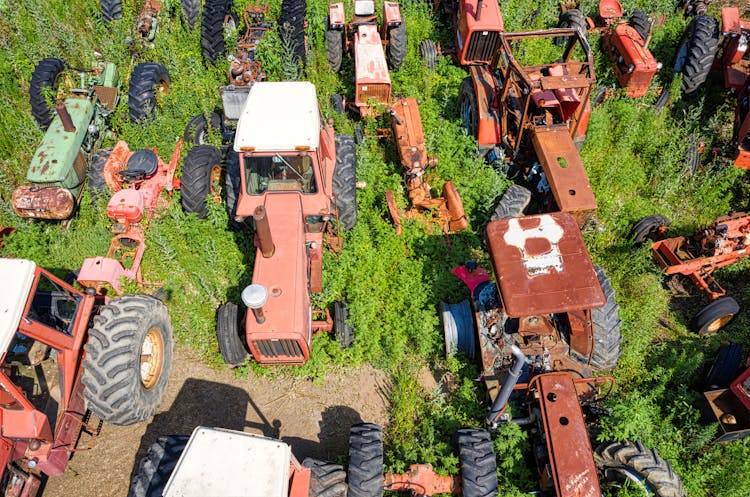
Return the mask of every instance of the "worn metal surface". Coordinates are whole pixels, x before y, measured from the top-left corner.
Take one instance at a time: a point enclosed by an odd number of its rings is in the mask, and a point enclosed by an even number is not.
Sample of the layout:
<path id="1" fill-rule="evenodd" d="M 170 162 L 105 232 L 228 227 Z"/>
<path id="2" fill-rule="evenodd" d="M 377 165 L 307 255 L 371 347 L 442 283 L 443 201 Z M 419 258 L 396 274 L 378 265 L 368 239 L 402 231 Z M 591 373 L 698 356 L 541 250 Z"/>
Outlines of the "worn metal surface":
<path id="1" fill-rule="evenodd" d="M 750 50 L 750 20 L 740 19 L 739 7 L 725 7 L 721 9 L 722 26 L 721 31 L 724 35 L 721 42 L 715 65 L 719 64 L 723 72 L 725 87 L 730 88 L 741 89 L 750 77 L 750 59 L 747 55 Z"/>
<path id="2" fill-rule="evenodd" d="M 412 464 L 406 473 L 399 474 L 387 473 L 384 476 L 384 486 L 388 491 L 401 492 L 411 491 L 413 495 L 418 495 L 431 496 L 437 494 L 456 494 L 460 493 L 461 489 L 460 479 L 456 477 L 439 475 L 433 471 L 433 467 L 429 464 Z"/>
<path id="3" fill-rule="evenodd" d="M 646 94 L 654 76 L 659 69 L 657 61 L 648 48 L 646 43 L 634 28 L 624 23 L 619 23 L 604 33 L 602 39 L 603 49 L 614 61 L 614 71 L 620 85 L 625 88 L 628 96 L 632 98 L 637 98 Z"/>
<path id="4" fill-rule="evenodd" d="M 235 86 L 248 86 L 257 81 L 265 80 L 266 75 L 262 70 L 262 63 L 254 56 L 258 44 L 266 32 L 273 27 L 273 23 L 264 22 L 268 8 L 268 4 L 258 5 L 249 4 L 243 12 L 244 22 L 246 29 L 244 34 L 237 43 L 237 51 L 229 57 L 230 65 L 228 71 L 230 83 Z"/>
<path id="5" fill-rule="evenodd" d="M 60 220 L 69 218 L 73 212 L 75 205 L 75 200 L 71 192 L 65 188 L 57 187 L 41 187 L 33 185 L 22 185 L 15 189 L 12 195 L 12 204 L 15 213 L 22 217 L 45 219 Z"/>
<path id="6" fill-rule="evenodd" d="M 602 307 L 606 301 L 580 231 L 574 218 L 566 213 L 551 213 L 518 218 L 502 219 L 490 222 L 485 230 L 492 263 L 497 279 L 499 291 L 506 313 L 511 317 L 524 317 Z"/>
<path id="7" fill-rule="evenodd" d="M 355 105 L 359 107 L 369 107 L 369 101 L 387 105 L 390 100 L 390 88 L 391 82 L 382 42 L 377 26 L 372 24 L 361 24 L 357 26 L 354 38 L 355 80 L 356 86 Z"/>

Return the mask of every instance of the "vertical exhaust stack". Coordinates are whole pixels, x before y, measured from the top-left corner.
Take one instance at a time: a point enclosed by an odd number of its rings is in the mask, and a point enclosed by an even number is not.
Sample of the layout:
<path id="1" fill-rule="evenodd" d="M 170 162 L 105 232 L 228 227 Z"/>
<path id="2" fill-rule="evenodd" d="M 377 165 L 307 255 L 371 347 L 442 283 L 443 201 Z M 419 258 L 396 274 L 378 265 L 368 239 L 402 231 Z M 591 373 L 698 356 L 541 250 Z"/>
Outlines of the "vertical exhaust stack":
<path id="1" fill-rule="evenodd" d="M 482 8 L 483 6 L 483 0 L 478 0 L 476 8 L 476 13 L 475 17 L 476 21 L 480 21 Z"/>
<path id="2" fill-rule="evenodd" d="M 55 105 L 55 109 L 63 125 L 64 132 L 75 132 L 76 130 L 71 117 L 62 101 L 57 100 Z"/>
<path id="3" fill-rule="evenodd" d="M 259 248 L 260 248 L 263 257 L 268 258 L 272 257 L 275 251 L 275 247 L 271 236 L 270 226 L 265 208 L 262 206 L 257 206 L 253 214 L 253 218 L 255 222 Z"/>
<path id="4" fill-rule="evenodd" d="M 514 359 L 512 366 L 507 372 L 500 391 L 494 401 L 486 417 L 486 421 L 487 425 L 493 427 L 497 425 L 497 419 L 505 407 L 512 392 L 519 379 L 523 367 L 527 361 L 526 357 L 518 346 L 514 345 L 511 348 Z"/>

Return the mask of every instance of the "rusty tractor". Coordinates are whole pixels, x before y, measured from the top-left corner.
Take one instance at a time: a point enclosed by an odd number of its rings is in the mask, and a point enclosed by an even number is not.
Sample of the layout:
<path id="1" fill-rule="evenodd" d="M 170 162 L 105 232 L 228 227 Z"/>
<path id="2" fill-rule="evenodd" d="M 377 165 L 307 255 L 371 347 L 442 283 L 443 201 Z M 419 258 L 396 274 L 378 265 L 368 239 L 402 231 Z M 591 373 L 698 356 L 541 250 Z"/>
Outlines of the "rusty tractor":
<path id="1" fill-rule="evenodd" d="M 145 0 L 140 11 L 136 16 L 133 31 L 133 35 L 128 37 L 126 41 L 132 52 L 136 52 L 145 46 L 152 47 L 160 24 L 159 16 L 163 8 L 163 2 L 159 0 Z M 122 0 L 100 0 L 102 17 L 106 23 L 121 19 L 123 15 Z M 180 0 L 184 22 L 189 29 L 193 29 L 200 13 L 200 0 Z"/>
<path id="2" fill-rule="evenodd" d="M 453 30 L 456 34 L 455 47 L 445 52 L 452 52 L 457 63 L 462 66 L 481 65 L 491 64 L 497 52 L 500 48 L 500 39 L 499 34 L 504 31 L 503 17 L 498 2 L 479 0 L 433 0 L 433 10 L 443 12 L 452 22 Z M 429 69 L 434 67 L 439 50 L 434 41 L 427 39 L 420 42 L 420 52 Z"/>
<path id="3" fill-rule="evenodd" d="M 593 376 L 593 372 L 606 372 L 614 368 L 619 361 L 621 340 L 619 310 L 610 281 L 602 269 L 592 264 L 576 221 L 569 213 L 557 212 L 531 216 L 502 218 L 489 222 L 486 231 L 486 239 L 495 278 L 475 263 L 469 262 L 451 271 L 469 287 L 472 303 L 441 304 L 447 353 L 461 352 L 470 357 L 478 356 L 491 405 L 486 417 L 487 426 L 493 427 L 510 422 L 531 426 L 533 452 L 536 460 L 541 493 L 565 497 L 580 495 L 602 496 L 602 487 L 596 475 L 606 484 L 627 480 L 662 497 L 685 496 L 680 480 L 668 463 L 639 443 L 621 442 L 601 445 L 594 452 L 589 440 L 589 426 L 600 389 L 611 390 L 615 381 L 609 376 Z M 506 408 L 513 401 L 513 414 Z M 640 464 L 639 459 L 648 460 L 650 464 Z"/>
<path id="4" fill-rule="evenodd" d="M 335 111 L 342 112 L 348 108 L 364 117 L 373 116 L 378 112 L 373 106 L 388 106 L 391 101 L 391 82 L 388 68 L 397 69 L 405 62 L 407 45 L 406 28 L 397 2 L 384 2 L 382 25 L 378 28 L 374 0 L 355 0 L 354 5 L 355 16 L 347 24 L 343 3 L 330 4 L 325 34 L 327 58 L 331 70 L 339 72 L 345 51 L 353 54 L 355 70 L 355 97 L 353 102 L 346 103 L 340 95 L 332 95 L 332 101 Z M 387 60 L 384 51 L 384 46 L 387 53 Z"/>
<path id="5" fill-rule="evenodd" d="M 325 310 L 315 310 L 311 307 L 310 292 L 322 292 L 322 258 L 324 245 L 337 251 L 342 244 L 337 229 L 350 230 L 357 222 L 355 186 L 356 157 L 353 136 L 335 135 L 332 125 L 321 119 L 314 85 L 302 82 L 257 82 L 251 88 L 238 123 L 233 152 L 228 155 L 224 189 L 230 217 L 234 222 L 254 225 L 256 252 L 252 283 L 241 292 L 248 313 L 230 301 L 218 310 L 217 329 L 220 352 L 229 365 L 244 362 L 248 349 L 256 361 L 262 364 L 303 364 L 309 357 L 312 333 L 316 331 L 334 331 L 341 344 L 347 346 L 353 341 L 351 328 L 346 322 L 347 312 L 343 302 L 334 303 L 334 318 Z M 221 172 L 221 152 L 208 144 L 196 146 L 203 159 L 183 165 L 181 181 L 183 210 L 204 217 L 207 213 L 206 200 L 217 172 Z"/>
<path id="6" fill-rule="evenodd" d="M 626 19 L 618 0 L 600 0 L 598 16 L 587 19 L 579 8 L 567 8 L 563 3 L 563 11 L 560 16 L 558 27 L 577 28 L 584 33 L 589 29 L 601 32 L 602 51 L 615 61 L 614 71 L 619 84 L 625 89 L 628 97 L 637 98 L 646 94 L 654 76 L 662 66 L 655 58 L 647 47 L 650 40 L 651 20 L 642 10 L 634 9 Z"/>
<path id="7" fill-rule="evenodd" d="M 168 163 L 163 162 L 156 150 L 146 149 L 131 151 L 125 141 L 119 141 L 114 148 L 100 150 L 94 155 L 88 175 L 89 189 L 95 201 L 112 191 L 113 193 L 107 205 L 107 213 L 112 221 L 111 231 L 115 234 L 106 255 L 85 259 L 77 275 L 77 283 L 89 294 L 106 294 L 110 288 L 118 295 L 122 294 L 122 279 L 134 281 L 141 286 L 158 286 L 143 280 L 141 269 L 141 263 L 146 248 L 145 231 L 150 219 L 158 217 L 159 211 L 165 209 L 170 201 L 160 195 L 166 190 L 171 196 L 172 190 L 180 188 L 179 180 L 175 178 L 183 142 L 179 141 Z M 185 162 L 193 160 L 190 153 Z"/>
<path id="8" fill-rule="evenodd" d="M 73 88 L 65 100 L 58 99 L 53 112 L 46 100 L 45 91 L 57 91 L 58 82 L 65 68 L 65 63 L 61 59 L 47 58 L 38 63 L 32 76 L 30 87 L 30 100 L 32 113 L 38 123 L 46 132 L 41 144 L 34 155 L 26 175 L 27 184 L 20 186 L 13 192 L 12 202 L 15 213 L 22 217 L 61 220 L 71 217 L 81 197 L 89 161 L 107 128 L 107 119 L 118 103 L 120 81 L 116 66 L 111 63 L 97 63 L 86 78 L 86 71 L 81 71 L 80 88 Z"/>
<path id="9" fill-rule="evenodd" d="M 651 252 L 655 260 L 668 276 L 680 275 L 688 277 L 698 288 L 708 296 L 709 304 L 697 313 L 693 321 L 693 329 L 700 334 L 716 333 L 730 322 L 740 310 L 740 306 L 712 276 L 714 271 L 737 262 L 750 255 L 750 217 L 746 213 L 736 212 L 716 219 L 710 226 L 699 229 L 691 236 L 666 237 L 666 232 L 671 220 L 662 215 L 649 216 L 636 223 L 631 231 L 631 237 L 638 245 L 652 239 Z"/>
<path id="10" fill-rule="evenodd" d="M 470 428 L 458 430 L 453 438 L 459 454 L 461 477 L 438 476 L 429 464 L 414 464 L 403 474 L 383 473 L 383 437 L 381 427 L 370 422 L 352 425 L 350 433 L 348 472 L 340 465 L 309 458 L 300 463 L 294 456 L 289 445 L 281 441 L 247 433 L 216 428 L 197 427 L 190 436 L 162 436 L 155 442 L 140 463 L 131 483 L 128 497 L 202 497 L 206 495 L 219 496 L 318 497 L 378 497 L 386 490 L 396 492 L 409 492 L 413 495 L 430 496 L 440 493 L 460 494 L 466 497 L 495 497 L 498 488 L 495 455 L 489 433 L 483 430 Z"/>
<path id="11" fill-rule="evenodd" d="M 578 151 L 583 143 L 590 113 L 589 97 L 595 82 L 593 57 L 582 31 L 568 28 L 517 33 L 499 33 L 500 49 L 491 65 L 473 65 L 469 67 L 470 76 L 464 79 L 459 89 L 457 108 L 469 135 L 476 137 L 480 153 L 491 161 L 503 163 L 509 176 L 523 180 L 539 197 L 540 210 L 571 212 L 583 226 L 596 208 L 596 201 Z M 541 41 L 559 53 L 552 63 L 523 65 L 527 44 Z M 515 215 L 520 215 L 531 197 L 527 191 L 525 204 Z"/>
<path id="12" fill-rule="evenodd" d="M 750 368 L 745 368 L 743 372 L 738 373 L 743 366 L 747 367 L 747 361 L 743 361 L 743 350 L 741 344 L 728 342 L 720 346 L 716 359 L 706 375 L 704 383 L 705 390 L 703 394 L 713 415 L 719 424 L 720 430 L 716 442 L 721 443 L 730 442 L 750 435 Z"/>
<path id="13" fill-rule="evenodd" d="M 11 497 L 35 497 L 46 478 L 62 475 L 74 452 L 92 448 L 103 421 L 118 425 L 128 425 L 144 421 L 155 413 L 163 398 L 171 365 L 173 349 L 172 329 L 167 309 L 161 302 L 147 295 L 128 295 L 111 300 L 81 292 L 29 260 L 0 258 L 0 277 L 6 283 L 0 293 L 0 336 L 3 353 L 0 368 L 0 395 L 3 495 Z"/>
<path id="14" fill-rule="evenodd" d="M 454 184 L 449 180 L 444 184 L 442 197 L 433 197 L 428 168 L 437 164 L 437 158 L 427 156 L 421 119 L 417 100 L 413 98 L 400 98 L 395 101 L 388 110 L 391 117 L 392 134 L 396 142 L 400 161 L 404 170 L 404 182 L 408 195 L 410 206 L 406 211 L 399 210 L 394 193 L 390 190 L 386 190 L 386 199 L 389 211 L 395 225 L 397 234 L 402 234 L 401 218 L 421 218 L 428 216 L 440 224 L 444 233 L 460 231 L 468 228 L 468 223 L 458 191 Z"/>

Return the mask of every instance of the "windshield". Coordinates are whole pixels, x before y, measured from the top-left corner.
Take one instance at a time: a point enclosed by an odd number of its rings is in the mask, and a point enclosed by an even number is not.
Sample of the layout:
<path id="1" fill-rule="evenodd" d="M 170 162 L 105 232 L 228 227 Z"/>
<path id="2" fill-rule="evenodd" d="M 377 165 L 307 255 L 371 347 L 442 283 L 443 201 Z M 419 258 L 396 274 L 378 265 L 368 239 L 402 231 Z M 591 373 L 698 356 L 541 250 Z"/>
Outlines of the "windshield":
<path id="1" fill-rule="evenodd" d="M 268 191 L 298 191 L 304 193 L 315 193 L 317 189 L 310 155 L 287 155 L 275 154 L 271 156 L 245 156 L 245 163 L 247 194 L 256 195 Z"/>
<path id="2" fill-rule="evenodd" d="M 35 293 L 30 307 L 26 317 L 51 328 L 68 335 L 72 333 L 71 329 L 77 312 L 81 297 L 67 292 L 42 273 L 39 278 Z"/>

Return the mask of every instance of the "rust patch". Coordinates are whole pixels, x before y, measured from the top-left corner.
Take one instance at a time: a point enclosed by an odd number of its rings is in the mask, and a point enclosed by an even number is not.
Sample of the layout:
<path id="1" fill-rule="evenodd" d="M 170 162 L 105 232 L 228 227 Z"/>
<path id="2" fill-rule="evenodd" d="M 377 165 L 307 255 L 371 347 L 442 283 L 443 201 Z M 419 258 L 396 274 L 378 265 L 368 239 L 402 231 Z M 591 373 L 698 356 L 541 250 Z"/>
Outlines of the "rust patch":
<path id="1" fill-rule="evenodd" d="M 67 219 L 72 213 L 75 206 L 75 200 L 69 190 L 58 187 L 41 187 L 33 185 L 24 185 L 19 187 L 13 192 L 12 199 L 12 203 L 15 213 L 21 217 L 60 220 Z"/>

